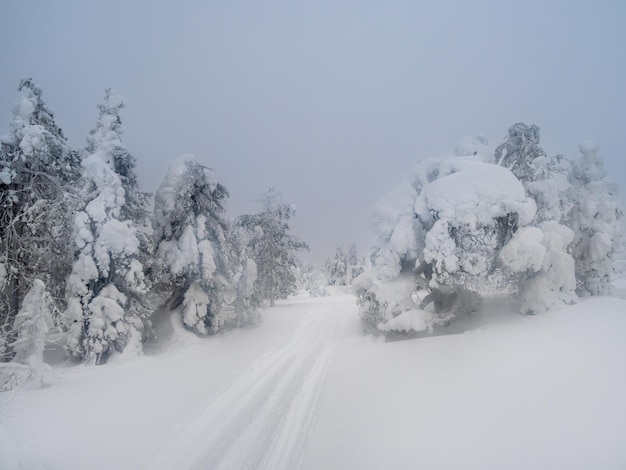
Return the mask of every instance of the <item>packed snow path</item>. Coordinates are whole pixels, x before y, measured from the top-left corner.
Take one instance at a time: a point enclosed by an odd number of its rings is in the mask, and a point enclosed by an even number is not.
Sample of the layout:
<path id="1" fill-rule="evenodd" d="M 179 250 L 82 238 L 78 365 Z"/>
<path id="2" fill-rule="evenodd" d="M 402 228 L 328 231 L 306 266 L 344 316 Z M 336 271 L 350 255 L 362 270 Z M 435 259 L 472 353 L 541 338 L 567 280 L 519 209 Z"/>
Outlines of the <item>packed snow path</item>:
<path id="1" fill-rule="evenodd" d="M 318 412 L 318 405 L 323 395 L 327 372 L 337 340 L 345 336 L 348 316 L 355 316 L 354 297 L 342 296 L 330 302 L 307 303 L 308 310 L 287 342 L 264 355 L 216 396 L 207 401 L 196 415 L 173 432 L 166 445 L 145 465 L 145 469 L 167 469 L 180 468 L 203 469 L 291 469 L 298 468 L 307 440 L 313 429 Z"/>
<path id="2" fill-rule="evenodd" d="M 146 347 L 146 356 L 125 359 L 118 357 L 101 367 L 54 366 L 58 378 L 43 389 L 24 389 L 0 398 L 0 469 L 38 470 L 129 469 L 258 469 L 337 470 L 356 468 L 360 470 L 434 468 L 457 469 L 626 469 L 626 451 L 622 440 L 626 433 L 626 300 L 597 297 L 535 317 L 523 317 L 503 303 L 490 303 L 468 321 L 457 321 L 440 336 L 432 335 L 417 340 L 389 342 L 363 334 L 353 296 L 338 293 L 326 298 L 295 297 L 265 311 L 263 324 L 201 339 L 183 328 L 178 315 L 160 323 L 158 349 Z"/>

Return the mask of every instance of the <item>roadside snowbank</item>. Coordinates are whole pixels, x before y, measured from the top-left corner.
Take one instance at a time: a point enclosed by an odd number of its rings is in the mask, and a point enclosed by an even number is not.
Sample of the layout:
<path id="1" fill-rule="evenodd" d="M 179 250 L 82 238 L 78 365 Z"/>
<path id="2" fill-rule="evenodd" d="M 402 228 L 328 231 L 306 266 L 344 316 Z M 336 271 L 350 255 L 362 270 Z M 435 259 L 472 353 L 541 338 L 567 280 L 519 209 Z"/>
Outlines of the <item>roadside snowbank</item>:
<path id="1" fill-rule="evenodd" d="M 347 339 L 338 350 L 317 427 L 306 456 L 307 469 L 416 469 L 589 469 L 626 469 L 626 450 L 622 442 L 626 432 L 626 301 L 612 298 L 592 298 L 573 306 L 531 317 L 524 317 L 501 305 L 478 315 L 471 330 L 459 335 L 433 336 L 389 343 L 355 337 Z"/>

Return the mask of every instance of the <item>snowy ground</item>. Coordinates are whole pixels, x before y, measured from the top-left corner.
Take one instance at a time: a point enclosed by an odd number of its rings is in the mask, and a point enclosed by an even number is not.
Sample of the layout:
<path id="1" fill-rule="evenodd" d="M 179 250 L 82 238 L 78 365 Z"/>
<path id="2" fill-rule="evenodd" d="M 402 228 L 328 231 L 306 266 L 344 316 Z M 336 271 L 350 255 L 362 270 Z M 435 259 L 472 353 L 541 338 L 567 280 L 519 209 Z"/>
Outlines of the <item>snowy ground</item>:
<path id="1" fill-rule="evenodd" d="M 24 469 L 182 469 L 186 468 L 345 469 L 462 469 L 549 469 L 626 468 L 626 300 L 600 297 L 535 317 L 520 317 L 504 304 L 490 303 L 483 312 L 451 329 L 452 334 L 388 343 L 362 333 L 352 296 L 337 294 L 321 299 L 295 298 L 265 312 L 265 321 L 260 327 L 234 331 L 208 339 L 195 338 L 175 323 L 165 322 L 160 336 L 166 345 L 142 357 L 117 361 L 100 367 L 56 368 L 57 382 L 42 390 L 23 390 L 3 397 L 0 406 L 0 467 L 7 468 L 13 448 Z"/>

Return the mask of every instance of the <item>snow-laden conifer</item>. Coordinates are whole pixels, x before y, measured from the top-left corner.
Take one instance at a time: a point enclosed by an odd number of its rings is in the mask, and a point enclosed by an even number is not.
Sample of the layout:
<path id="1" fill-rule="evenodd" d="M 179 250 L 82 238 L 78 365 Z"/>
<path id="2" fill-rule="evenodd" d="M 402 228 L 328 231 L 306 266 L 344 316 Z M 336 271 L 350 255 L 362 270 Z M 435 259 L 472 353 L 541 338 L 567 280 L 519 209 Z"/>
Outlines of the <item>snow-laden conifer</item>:
<path id="1" fill-rule="evenodd" d="M 89 135 L 86 155 L 83 161 L 84 186 L 81 193 L 84 203 L 75 216 L 73 242 L 76 252 L 72 272 L 68 281 L 68 306 L 66 314 L 69 323 L 68 350 L 88 362 L 99 362 L 114 351 L 139 351 L 148 310 L 145 304 L 147 289 L 144 272 L 148 249 L 147 238 L 142 232 L 146 224 L 146 214 L 143 204 L 144 198 L 138 190 L 134 169 L 135 161 L 121 139 L 121 122 L 119 114 L 124 105 L 122 98 L 110 90 L 106 90 L 104 102 L 99 107 L 100 111 L 96 127 Z"/>
<path id="2" fill-rule="evenodd" d="M 568 215 L 568 226 L 573 229 L 575 235 L 572 245 L 572 251 L 576 264 L 576 275 L 577 289 L 580 295 L 603 295 L 611 292 L 611 282 L 616 249 L 619 245 L 621 210 L 619 206 L 617 185 L 607 181 L 602 158 L 599 154 L 599 147 L 591 143 L 587 142 L 579 145 L 581 156 L 574 162 L 570 176 L 572 208 Z"/>
<path id="3" fill-rule="evenodd" d="M 515 260 L 503 253 L 501 259 L 506 267 L 517 274 L 520 285 L 521 310 L 526 313 L 541 313 L 559 302 L 573 302 L 576 298 L 574 291 L 574 263 L 569 246 L 575 236 L 567 225 L 567 214 L 570 210 L 572 203 L 568 178 L 571 167 L 570 162 L 561 155 L 548 156 L 540 144 L 540 127 L 517 122 L 509 128 L 508 135 L 504 142 L 496 149 L 495 155 L 500 164 L 509 168 L 515 174 L 537 206 L 537 212 L 533 220 L 534 232 L 541 231 L 539 239 L 532 238 L 536 243 L 528 245 L 527 231 L 521 230 L 508 246 L 509 253 L 518 253 L 533 246 L 539 250 L 542 246 L 547 250 L 543 262 L 536 268 L 516 269 L 516 265 L 524 256 Z"/>
<path id="4" fill-rule="evenodd" d="M 348 259 L 341 244 L 337 244 L 336 250 L 334 256 L 326 260 L 326 271 L 329 285 L 339 285 L 344 286 L 349 283 L 348 278 Z"/>
<path id="5" fill-rule="evenodd" d="M 534 124 L 529 126 L 524 123 L 517 123 L 509 128 L 507 137 L 504 142 L 497 147 L 494 155 L 496 163 L 507 168 L 521 181 L 533 181 L 539 176 L 537 173 L 537 160 L 545 159 L 546 155 L 543 149 L 540 145 L 540 128 Z"/>
<path id="6" fill-rule="evenodd" d="M 256 321 L 256 308 L 250 301 L 253 283 L 256 279 L 256 267 L 253 261 L 243 258 L 224 213 L 224 203 L 229 194 L 226 188 L 218 182 L 212 170 L 202 165 L 191 155 L 185 155 L 172 163 L 155 196 L 154 235 L 157 248 L 154 270 L 155 286 L 160 292 L 160 300 L 166 302 L 170 308 L 182 307 L 183 322 L 189 328 L 202 335 L 214 333 L 226 326 L 235 326 Z"/>
<path id="7" fill-rule="evenodd" d="M 255 297 L 258 302 L 267 302 L 272 306 L 277 299 L 285 298 L 295 292 L 296 286 L 295 270 L 297 263 L 297 251 L 308 249 L 308 245 L 290 233 L 289 221 L 295 214 L 295 208 L 291 205 L 283 202 L 281 194 L 271 187 L 261 196 L 262 211 L 255 214 L 242 216 L 238 219 L 237 226 L 246 233 L 247 254 L 255 262 L 257 269 L 257 279 L 255 285 Z"/>
<path id="8" fill-rule="evenodd" d="M 541 146 L 540 129 L 537 125 L 528 125 L 524 123 L 517 123 L 509 128 L 507 138 L 495 149 L 495 160 L 501 165 L 509 168 L 524 186 L 529 196 L 533 198 L 537 205 L 537 211 L 534 222 L 538 224 L 548 220 L 562 222 L 570 208 L 570 203 L 567 193 L 570 186 L 568 179 L 570 164 L 568 160 L 561 155 L 547 155 Z"/>
<path id="9" fill-rule="evenodd" d="M 16 337 L 11 328 L 26 293 L 30 289 L 35 278 L 40 278 L 45 282 L 59 307 L 63 307 L 65 280 L 71 268 L 71 259 L 67 242 L 71 229 L 71 217 L 74 206 L 74 199 L 70 194 L 80 173 L 80 163 L 78 154 L 70 148 L 52 113 L 43 102 L 41 89 L 30 79 L 21 80 L 19 88 L 21 95 L 14 109 L 9 134 L 1 139 L 0 147 L 0 355 L 9 360 L 10 351 L 6 344 Z"/>

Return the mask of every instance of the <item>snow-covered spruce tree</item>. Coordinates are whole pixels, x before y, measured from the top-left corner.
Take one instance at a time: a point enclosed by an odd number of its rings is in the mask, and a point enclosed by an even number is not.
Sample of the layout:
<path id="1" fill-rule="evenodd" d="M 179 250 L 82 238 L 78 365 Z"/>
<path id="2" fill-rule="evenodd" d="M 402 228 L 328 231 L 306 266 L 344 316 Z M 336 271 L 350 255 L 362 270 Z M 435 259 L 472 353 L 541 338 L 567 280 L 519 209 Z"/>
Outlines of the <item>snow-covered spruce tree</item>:
<path id="1" fill-rule="evenodd" d="M 0 357 L 10 360 L 11 352 L 7 346 L 16 336 L 11 329 L 24 297 L 37 276 L 43 280 L 52 294 L 57 308 L 63 310 L 65 282 L 71 268 L 71 257 L 67 244 L 71 230 L 75 199 L 70 194 L 79 176 L 80 170 L 80 160 L 78 154 L 70 148 L 61 130 L 43 101 L 41 89 L 30 79 L 20 81 L 19 89 L 21 96 L 14 109 L 9 135 L 2 138 L 0 145 Z"/>
<path id="2" fill-rule="evenodd" d="M 296 291 L 296 283 L 295 272 L 297 251 L 308 249 L 308 245 L 289 233 L 290 228 L 288 222 L 295 214 L 295 208 L 291 205 L 284 203 L 280 194 L 271 187 L 261 198 L 262 211 L 256 214 L 240 216 L 237 222 L 237 226 L 246 233 L 247 243 L 247 255 L 256 262 L 257 274 L 254 297 L 260 303 L 269 302 L 270 306 L 274 305 L 277 299 L 285 298 Z"/>
<path id="3" fill-rule="evenodd" d="M 572 245 L 572 253 L 575 259 L 577 291 L 580 295 L 603 295 L 611 292 L 611 281 L 616 248 L 619 244 L 621 211 L 619 206 L 617 185 L 608 182 L 598 146 L 591 143 L 580 143 L 579 148 L 581 155 L 573 164 L 570 179 L 572 186 L 570 193 L 573 204 L 568 216 L 567 224 L 574 232 L 574 239 Z"/>
<path id="4" fill-rule="evenodd" d="M 329 285 L 345 286 L 347 284 L 348 266 L 348 260 L 342 245 L 337 244 L 335 253 L 333 257 L 327 259 L 325 264 L 326 268 L 327 277 Z"/>
<path id="5" fill-rule="evenodd" d="M 234 267 L 235 273 L 232 279 L 234 287 L 234 297 L 226 304 L 225 309 L 229 318 L 229 325 L 236 326 L 240 326 L 259 323 L 261 319 L 259 310 L 260 304 L 259 300 L 255 294 L 255 284 L 258 278 L 257 266 L 253 259 L 249 257 L 246 252 L 246 243 L 247 237 L 236 224 L 230 223 L 228 242 L 231 247 L 231 263 Z"/>
<path id="6" fill-rule="evenodd" d="M 192 155 L 184 155 L 173 162 L 155 196 L 154 235 L 157 249 L 154 267 L 155 291 L 161 291 L 160 303 L 166 303 L 172 309 L 181 306 L 184 325 L 202 335 L 216 332 L 226 326 L 236 326 L 257 321 L 256 307 L 251 299 L 253 286 L 256 276 L 256 264 L 243 256 L 243 248 L 232 234 L 228 221 L 224 217 L 224 201 L 228 196 L 228 192 L 222 184 L 218 183 L 212 170 L 198 163 Z"/>
<path id="7" fill-rule="evenodd" d="M 351 285 L 354 279 L 364 272 L 364 267 L 359 257 L 357 245 L 354 243 L 349 246 L 347 257 L 348 270 L 347 275 L 347 283 Z"/>
<path id="8" fill-rule="evenodd" d="M 504 142 L 496 148 L 494 156 L 496 163 L 509 169 L 522 182 L 532 181 L 538 178 L 536 164 L 535 160 L 546 158 L 546 154 L 540 144 L 540 128 L 534 124 L 529 126 L 524 123 L 516 123 L 509 128 L 507 137 Z"/>
<path id="9" fill-rule="evenodd" d="M 495 151 L 495 158 L 500 164 L 509 167 L 523 184 L 528 194 L 536 203 L 537 211 L 532 224 L 541 231 L 542 236 L 534 229 L 531 236 L 521 230 L 510 244 L 508 255 L 504 254 L 501 260 L 508 269 L 516 273 L 520 284 L 521 310 L 525 313 L 539 313 L 546 310 L 558 302 L 573 302 L 576 298 L 574 290 L 574 261 L 569 252 L 569 245 L 574 237 L 573 232 L 565 226 L 568 214 L 572 206 L 568 176 L 571 165 L 563 156 L 547 156 L 540 144 L 540 130 L 538 126 L 518 123 L 509 128 L 508 137 Z M 528 260 L 531 256 L 526 250 L 536 255 L 544 249 L 545 255 L 541 262 L 534 264 Z M 528 266 L 519 264 L 521 260 L 509 258 L 512 254 L 526 256 L 522 253 L 527 253 Z"/>
<path id="10" fill-rule="evenodd" d="M 521 181 L 530 197 L 534 199 L 537 205 L 537 211 L 534 222 L 538 224 L 545 221 L 550 220 L 561 222 L 571 208 L 571 203 L 567 195 L 570 185 L 568 181 L 568 175 L 570 171 L 570 162 L 561 155 L 548 156 L 540 145 L 540 128 L 534 124 L 530 126 L 524 123 L 517 123 L 509 128 L 507 138 L 495 150 L 495 159 L 497 163 L 510 169 L 517 178 Z"/>
<path id="11" fill-rule="evenodd" d="M 108 88 L 103 104 L 99 105 L 99 116 L 96 126 L 87 139 L 86 155 L 82 162 L 84 185 L 80 194 L 84 203 L 75 216 L 73 242 L 75 250 L 75 260 L 68 281 L 68 305 L 66 316 L 69 322 L 68 351 L 88 363 L 101 363 L 114 351 L 132 353 L 139 353 L 149 310 L 146 304 L 147 287 L 144 274 L 145 265 L 150 252 L 149 242 L 143 231 L 147 223 L 147 213 L 144 206 L 146 195 L 138 191 L 135 170 L 135 159 L 128 151 L 121 139 L 122 128 L 119 114 L 124 105 L 122 98 Z"/>

